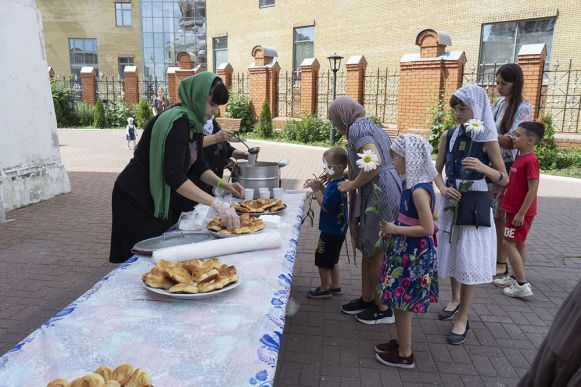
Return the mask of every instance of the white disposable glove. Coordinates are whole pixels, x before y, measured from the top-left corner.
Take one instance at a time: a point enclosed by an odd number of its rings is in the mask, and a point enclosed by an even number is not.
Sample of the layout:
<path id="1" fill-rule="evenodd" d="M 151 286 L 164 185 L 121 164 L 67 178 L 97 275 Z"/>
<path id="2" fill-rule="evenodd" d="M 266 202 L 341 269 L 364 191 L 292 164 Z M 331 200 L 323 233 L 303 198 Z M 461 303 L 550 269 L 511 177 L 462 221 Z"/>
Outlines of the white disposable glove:
<path id="1" fill-rule="evenodd" d="M 239 217 L 234 209 L 230 207 L 227 203 L 218 199 L 215 199 L 210 206 L 217 214 L 222 220 L 227 228 L 227 229 L 231 229 L 236 228 L 240 226 L 240 221 Z"/>

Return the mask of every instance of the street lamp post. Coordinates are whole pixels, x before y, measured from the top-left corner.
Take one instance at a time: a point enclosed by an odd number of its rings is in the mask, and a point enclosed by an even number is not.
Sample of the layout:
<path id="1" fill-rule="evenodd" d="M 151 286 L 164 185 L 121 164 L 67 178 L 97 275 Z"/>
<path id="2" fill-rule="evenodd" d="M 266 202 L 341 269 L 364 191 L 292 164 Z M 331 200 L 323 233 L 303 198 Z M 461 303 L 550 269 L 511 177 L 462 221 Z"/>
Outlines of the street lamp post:
<path id="1" fill-rule="evenodd" d="M 344 58 L 336 53 L 336 52 L 331 55 L 327 57 L 331 70 L 333 73 L 333 100 L 337 99 L 336 98 L 336 73 L 340 70 L 341 60 Z M 330 134 L 330 142 L 333 146 L 335 142 L 335 128 L 331 125 Z"/>

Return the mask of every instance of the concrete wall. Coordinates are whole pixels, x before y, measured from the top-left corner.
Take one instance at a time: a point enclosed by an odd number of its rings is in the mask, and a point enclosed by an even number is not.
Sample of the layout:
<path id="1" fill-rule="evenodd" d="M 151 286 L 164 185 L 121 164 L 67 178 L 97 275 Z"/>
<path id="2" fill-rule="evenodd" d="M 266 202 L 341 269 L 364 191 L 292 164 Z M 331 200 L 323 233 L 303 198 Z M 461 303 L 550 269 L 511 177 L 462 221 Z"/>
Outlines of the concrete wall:
<path id="1" fill-rule="evenodd" d="M 558 57 L 563 64 L 572 57 L 574 62 L 581 66 L 581 31 L 578 27 L 578 21 L 581 16 L 579 1 L 559 0 L 517 0 L 511 1 L 489 0 L 396 0 L 392 1 L 364 0 L 357 1 L 347 0 L 279 0 L 273 7 L 259 8 L 259 0 L 236 0 L 236 6 L 229 0 L 207 0 L 208 52 L 208 68 L 212 68 L 213 37 L 228 35 L 228 57 L 235 73 L 245 71 L 252 61 L 251 48 L 258 44 L 275 48 L 279 55 L 277 59 L 283 72 L 292 68 L 293 42 L 293 27 L 315 25 L 314 51 L 323 72 L 328 70 L 327 56 L 335 51 L 346 58 L 353 55 L 364 55 L 368 62 L 368 69 L 389 66 L 390 70 L 398 67 L 402 55 L 417 51 L 414 41 L 418 31 L 428 28 L 449 32 L 452 40 L 451 51 L 466 51 L 467 69 L 478 62 L 482 23 L 487 23 L 557 16 L 554 34 L 551 61 Z"/>
<path id="2" fill-rule="evenodd" d="M 2 51 L 10 55 L 0 55 L 0 100 L 2 104 L 0 111 L 0 203 L 0 211 L 6 211 L 49 198 L 61 193 L 70 192 L 70 183 L 60 159 L 56 122 L 49 81 L 41 20 L 34 0 L 11 0 L 9 7 L 4 7 L 0 13 L 0 37 L 10 37 L 10 39 L 1 39 Z"/>

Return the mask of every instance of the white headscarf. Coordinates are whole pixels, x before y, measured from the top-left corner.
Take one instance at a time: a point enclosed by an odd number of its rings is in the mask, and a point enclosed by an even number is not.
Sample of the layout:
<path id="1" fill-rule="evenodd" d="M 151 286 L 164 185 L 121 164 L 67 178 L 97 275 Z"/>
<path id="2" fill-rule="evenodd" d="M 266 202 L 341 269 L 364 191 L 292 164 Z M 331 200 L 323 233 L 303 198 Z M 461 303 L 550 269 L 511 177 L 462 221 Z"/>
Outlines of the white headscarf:
<path id="1" fill-rule="evenodd" d="M 431 159 L 432 147 L 426 139 L 416 134 L 404 134 L 397 137 L 391 145 L 390 149 L 397 154 L 405 159 L 405 174 L 406 188 L 411 188 L 420 183 L 428 183 L 435 179 L 438 174 Z"/>
<path id="2" fill-rule="evenodd" d="M 473 138 L 473 141 L 478 142 L 485 142 L 497 140 L 498 135 L 494 118 L 489 100 L 485 90 L 476 84 L 470 84 L 462 87 L 454 92 L 453 95 L 457 97 L 472 110 L 475 119 L 482 122 L 485 130 Z"/>

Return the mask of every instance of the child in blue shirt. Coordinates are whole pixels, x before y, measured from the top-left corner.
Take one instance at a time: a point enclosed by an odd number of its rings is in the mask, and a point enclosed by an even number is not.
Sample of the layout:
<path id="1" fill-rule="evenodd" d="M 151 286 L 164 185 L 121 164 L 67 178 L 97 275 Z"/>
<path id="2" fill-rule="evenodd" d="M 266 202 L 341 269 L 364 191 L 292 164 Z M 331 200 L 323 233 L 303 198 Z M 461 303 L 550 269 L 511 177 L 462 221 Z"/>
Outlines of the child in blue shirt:
<path id="1" fill-rule="evenodd" d="M 308 298 L 328 298 L 342 293 L 339 284 L 339 267 L 338 262 L 342 246 L 344 242 L 348 223 L 347 214 L 347 196 L 342 194 L 337 187 L 338 183 L 345 180 L 344 173 L 348 163 L 348 155 L 345 149 L 338 147 L 333 147 L 323 153 L 323 167 L 330 178 L 325 187 L 321 180 L 315 179 L 306 182 L 313 191 L 313 195 L 321 207 L 319 223 L 320 236 L 315 254 L 315 264 L 318 268 L 321 282 L 320 287 L 309 289 Z"/>

